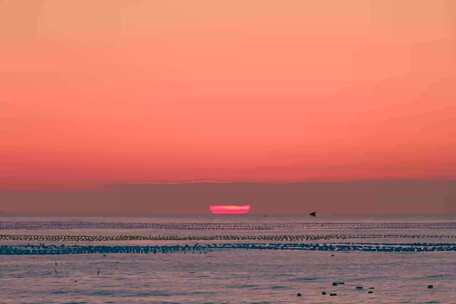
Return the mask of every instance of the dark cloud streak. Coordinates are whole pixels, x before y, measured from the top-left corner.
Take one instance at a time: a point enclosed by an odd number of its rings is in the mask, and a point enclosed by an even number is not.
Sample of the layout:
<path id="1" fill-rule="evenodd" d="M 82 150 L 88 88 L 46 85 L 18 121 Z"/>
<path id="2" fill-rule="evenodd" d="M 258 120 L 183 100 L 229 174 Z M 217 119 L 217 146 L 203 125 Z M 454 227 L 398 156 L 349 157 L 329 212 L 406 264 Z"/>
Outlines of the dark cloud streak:
<path id="1" fill-rule="evenodd" d="M 207 214 L 208 205 L 215 203 L 248 203 L 252 205 L 253 214 L 283 215 L 292 214 L 306 215 L 310 211 L 316 210 L 319 214 L 338 215 L 386 215 L 391 214 L 406 215 L 447 214 L 456 213 L 456 181 L 364 181 L 362 182 L 312 182 L 275 184 L 271 183 L 195 183 L 173 184 L 138 184 L 112 185 L 96 190 L 62 191 L 0 191 L 0 207 L 6 214 L 23 215 L 106 216 L 150 216 L 168 214 L 174 215 Z"/>

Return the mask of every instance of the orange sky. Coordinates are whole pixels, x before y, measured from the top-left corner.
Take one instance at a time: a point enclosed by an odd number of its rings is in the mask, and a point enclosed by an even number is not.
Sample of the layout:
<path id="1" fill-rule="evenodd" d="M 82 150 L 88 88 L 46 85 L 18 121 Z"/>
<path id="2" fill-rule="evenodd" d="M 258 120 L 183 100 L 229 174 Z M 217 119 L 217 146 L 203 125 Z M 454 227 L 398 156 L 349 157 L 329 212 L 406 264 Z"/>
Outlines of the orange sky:
<path id="1" fill-rule="evenodd" d="M 182 1 L 99 0 L 95 1 L 27 0 L 0 0 L 0 187 L 26 188 L 53 185 L 68 187 L 96 184 L 199 180 L 268 181 L 388 179 L 454 179 L 456 175 L 456 2 L 452 0 L 402 0 L 292 1 L 240 0 L 222 1 L 204 0 Z"/>

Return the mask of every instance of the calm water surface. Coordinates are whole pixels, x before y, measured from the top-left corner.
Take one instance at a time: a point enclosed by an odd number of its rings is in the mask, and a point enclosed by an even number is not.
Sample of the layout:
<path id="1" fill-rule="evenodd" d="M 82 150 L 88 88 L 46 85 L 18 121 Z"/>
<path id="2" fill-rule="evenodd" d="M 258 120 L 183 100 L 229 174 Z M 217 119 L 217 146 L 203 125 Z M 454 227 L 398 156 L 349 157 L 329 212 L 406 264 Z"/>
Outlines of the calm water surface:
<path id="1" fill-rule="evenodd" d="M 16 218 L 1 217 L 0 222 L 0 303 L 456 303 L 456 218 L 351 218 L 229 217 L 157 218 Z M 155 254 L 123 253 L 124 248 L 154 248 Z M 74 254 L 82 249 L 92 248 L 90 254 Z M 265 245 L 264 249 L 256 249 L 248 244 Z M 112 253 L 114 247 L 121 253 Z M 18 252 L 31 253 L 19 256 Z"/>

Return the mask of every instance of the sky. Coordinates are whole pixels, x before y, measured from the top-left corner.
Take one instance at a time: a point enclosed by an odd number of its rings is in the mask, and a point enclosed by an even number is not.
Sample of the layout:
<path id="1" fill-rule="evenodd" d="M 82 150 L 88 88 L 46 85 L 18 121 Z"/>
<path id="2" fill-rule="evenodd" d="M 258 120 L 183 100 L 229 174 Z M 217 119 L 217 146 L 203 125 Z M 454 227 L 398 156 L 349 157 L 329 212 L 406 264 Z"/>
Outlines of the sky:
<path id="1" fill-rule="evenodd" d="M 194 1 L 88 0 L 72 1 L 50 0 L 0 0 L 0 188 L 4 191 L 84 191 L 112 184 L 179 183 L 192 181 L 269 183 L 398 180 L 450 181 L 456 179 L 456 2 L 451 0 L 356 0 L 336 1 L 268 0 Z"/>

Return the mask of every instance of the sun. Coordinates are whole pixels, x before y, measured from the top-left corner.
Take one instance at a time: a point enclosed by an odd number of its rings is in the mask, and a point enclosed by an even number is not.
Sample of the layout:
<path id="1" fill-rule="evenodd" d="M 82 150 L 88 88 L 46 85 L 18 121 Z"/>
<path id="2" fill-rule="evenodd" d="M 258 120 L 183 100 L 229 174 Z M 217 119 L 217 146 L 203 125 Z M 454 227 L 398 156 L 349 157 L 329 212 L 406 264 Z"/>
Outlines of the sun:
<path id="1" fill-rule="evenodd" d="M 248 203 L 247 205 L 211 205 L 210 204 L 209 209 L 212 214 L 222 215 L 223 214 L 235 214 L 239 215 L 243 214 L 247 214 L 251 211 L 251 207 Z"/>

